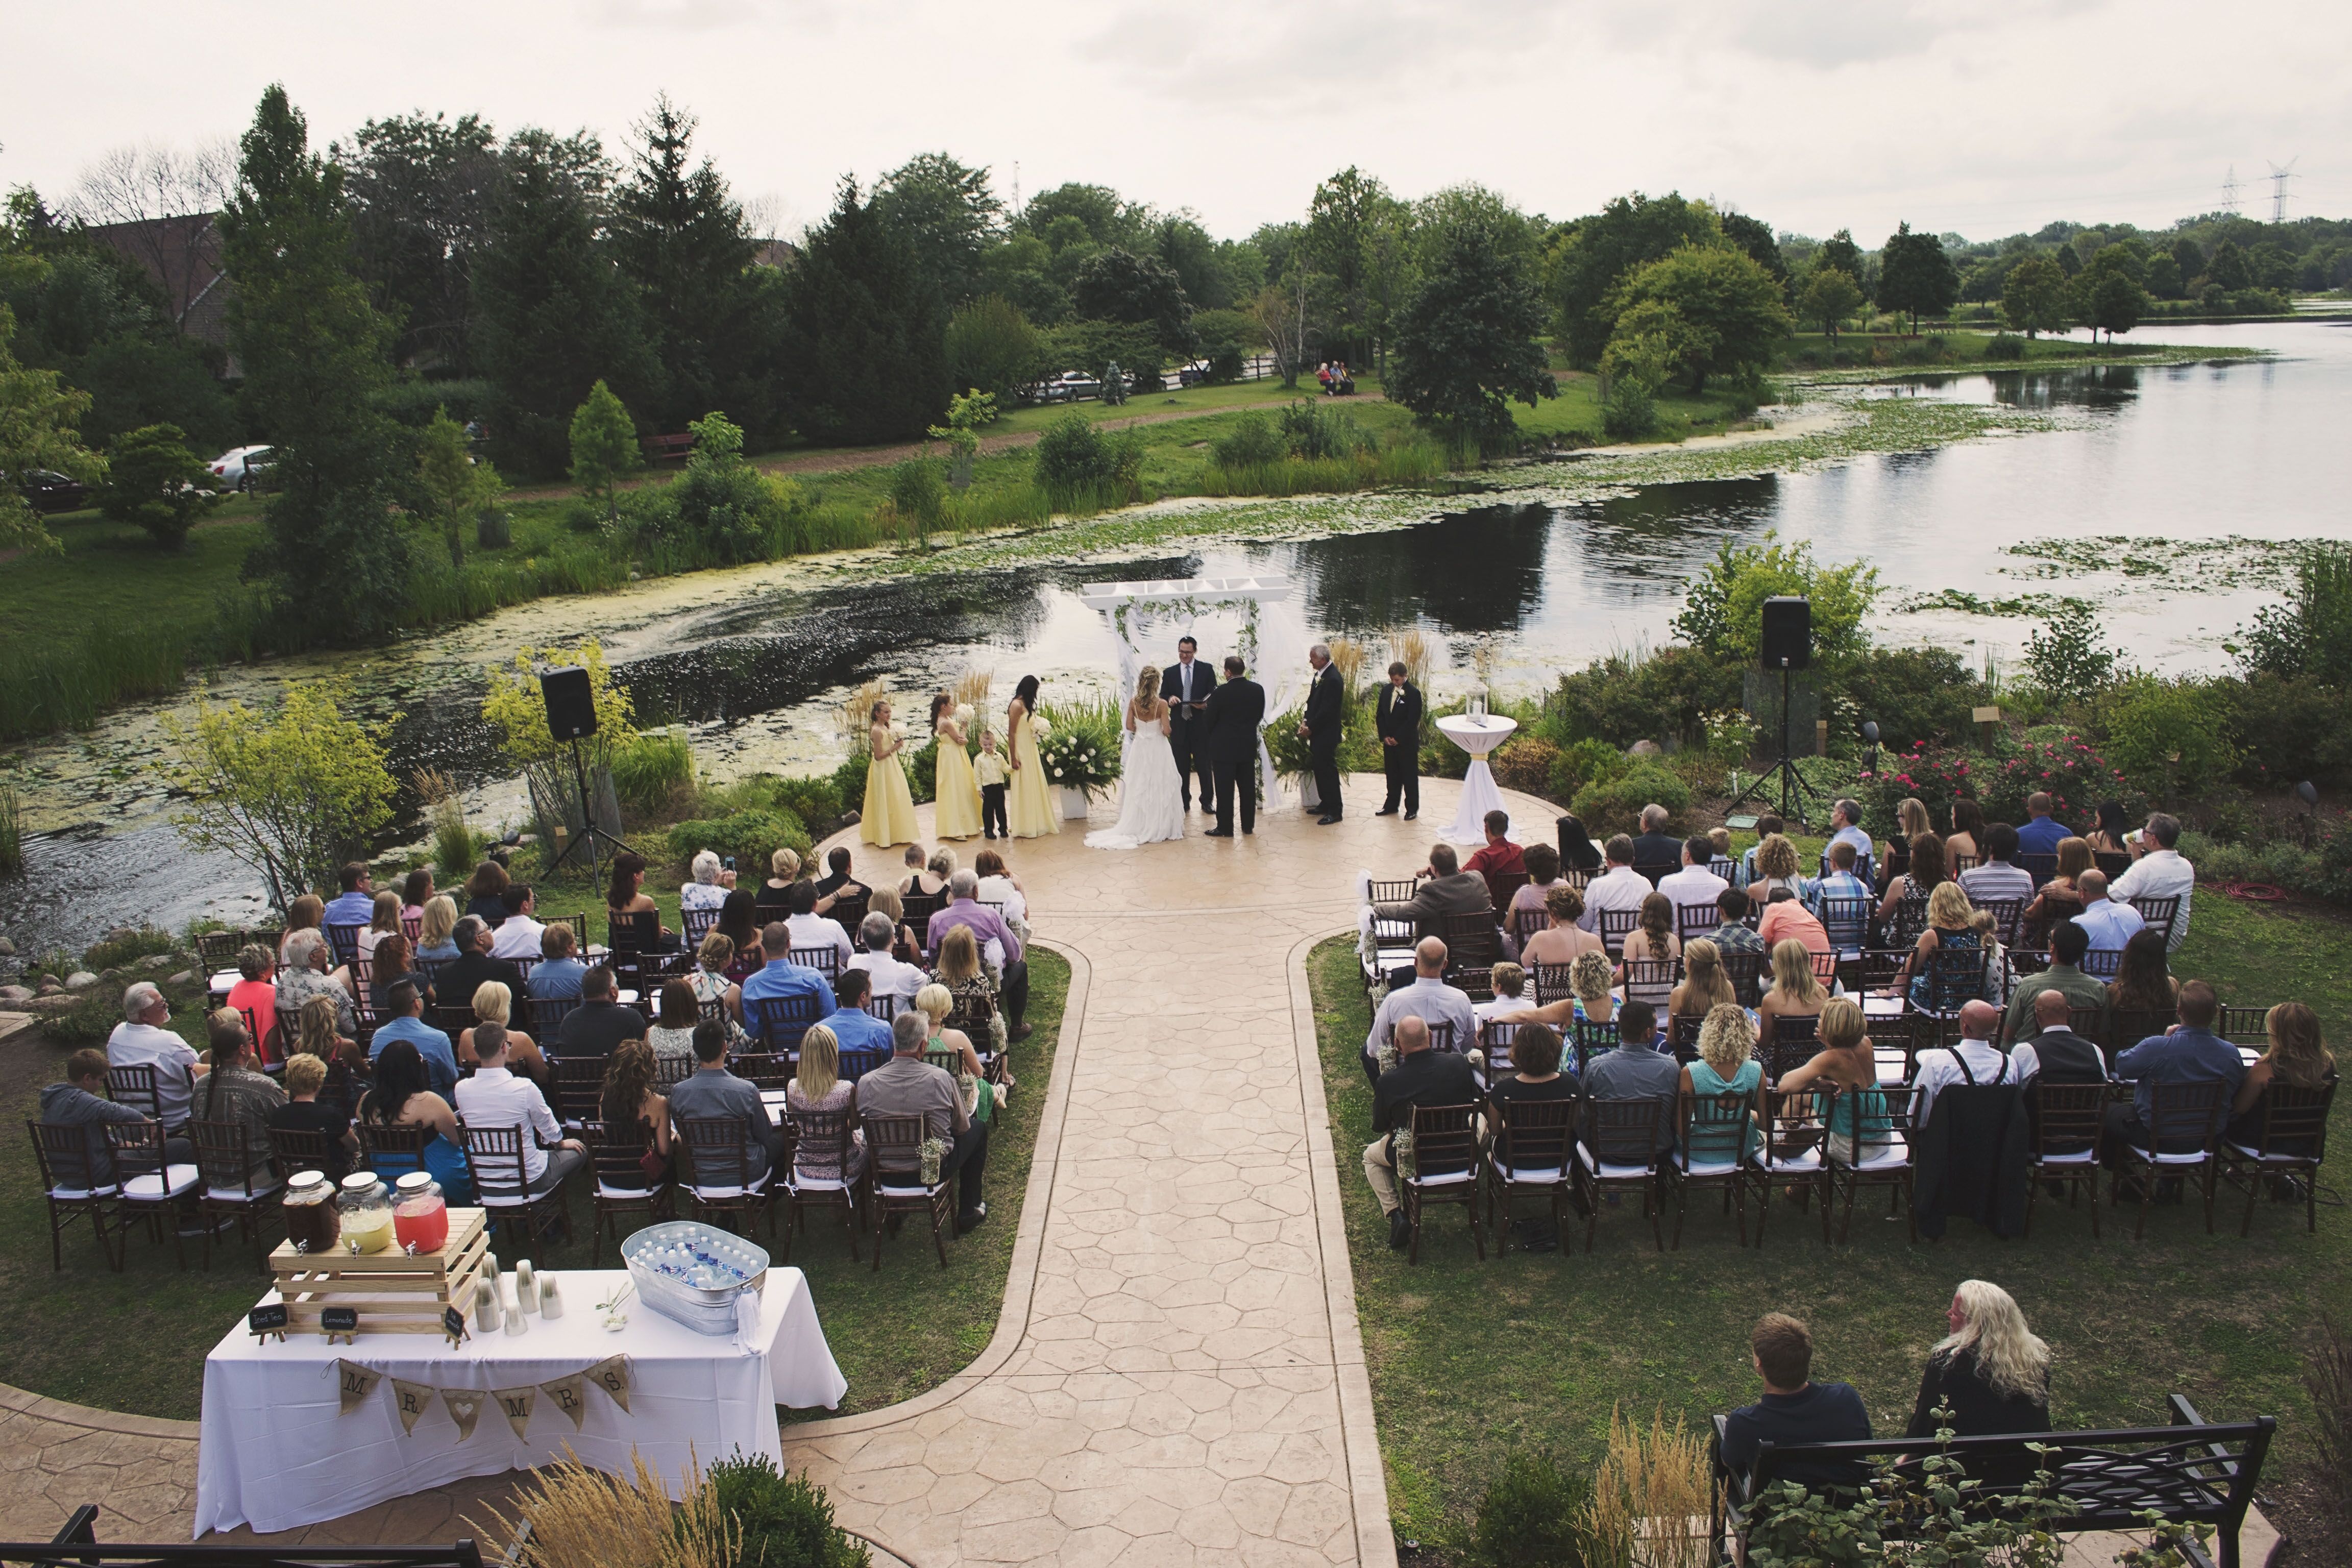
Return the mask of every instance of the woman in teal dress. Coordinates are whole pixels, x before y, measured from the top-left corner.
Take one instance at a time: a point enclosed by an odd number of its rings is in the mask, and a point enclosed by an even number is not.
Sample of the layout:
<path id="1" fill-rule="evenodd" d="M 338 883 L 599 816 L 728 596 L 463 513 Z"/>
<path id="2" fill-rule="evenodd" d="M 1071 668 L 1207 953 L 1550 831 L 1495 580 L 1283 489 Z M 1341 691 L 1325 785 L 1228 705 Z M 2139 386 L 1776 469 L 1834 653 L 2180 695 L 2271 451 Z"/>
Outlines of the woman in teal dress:
<path id="1" fill-rule="evenodd" d="M 1835 996 L 1824 1004 L 1818 1023 L 1818 1052 L 1810 1061 L 1784 1074 L 1776 1087 L 1783 1091 L 1815 1087 L 1835 1093 L 1826 1127 L 1825 1152 L 1832 1163 L 1850 1166 L 1885 1149 L 1895 1140 L 1889 1094 L 1878 1086 L 1876 1059 L 1863 1009 L 1852 997 Z"/>
<path id="2" fill-rule="evenodd" d="M 1681 1090 L 1695 1105 L 1687 1153 L 1691 1163 L 1738 1163 L 1753 1149 L 1759 1133 L 1751 1112 L 1741 1114 L 1736 1135 L 1732 1124 L 1710 1115 L 1716 1097 L 1736 1094 L 1752 1101 L 1761 1080 L 1761 1066 L 1752 1057 L 1756 1030 L 1746 1011 L 1735 1004 L 1719 1004 L 1710 1009 L 1699 1028 L 1698 1057 L 1682 1069 Z"/>
<path id="3" fill-rule="evenodd" d="M 422 1165 L 442 1188 L 444 1198 L 453 1207 L 472 1203 L 470 1173 L 462 1145 L 462 1131 L 448 1102 L 434 1089 L 420 1054 L 413 1043 L 398 1040 L 385 1047 L 374 1063 L 375 1084 L 361 1100 L 356 1119 L 366 1128 L 429 1128 L 434 1135 L 424 1145 Z M 377 1153 L 370 1164 L 390 1185 L 401 1174 L 418 1168 L 417 1159 L 404 1152 Z"/>

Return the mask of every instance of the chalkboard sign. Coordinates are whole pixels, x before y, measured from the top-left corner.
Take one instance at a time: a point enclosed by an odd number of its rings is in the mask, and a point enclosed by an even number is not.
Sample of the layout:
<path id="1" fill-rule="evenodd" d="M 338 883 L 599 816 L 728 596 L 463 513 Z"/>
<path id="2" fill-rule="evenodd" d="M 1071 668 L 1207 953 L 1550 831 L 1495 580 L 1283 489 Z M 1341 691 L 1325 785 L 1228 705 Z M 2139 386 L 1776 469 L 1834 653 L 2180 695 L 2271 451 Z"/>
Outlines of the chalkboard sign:
<path id="1" fill-rule="evenodd" d="M 357 1331 L 358 1310 L 354 1307 L 330 1307 L 321 1310 L 321 1329 L 327 1333 L 353 1333 Z"/>
<path id="2" fill-rule="evenodd" d="M 289 1323 L 289 1310 L 285 1304 L 280 1303 L 256 1307 L 248 1314 L 249 1331 L 258 1334 L 283 1332 Z"/>
<path id="3" fill-rule="evenodd" d="M 445 1310 L 443 1320 L 445 1332 L 454 1342 L 461 1341 L 467 1336 L 467 1323 L 465 1315 L 454 1306 Z"/>

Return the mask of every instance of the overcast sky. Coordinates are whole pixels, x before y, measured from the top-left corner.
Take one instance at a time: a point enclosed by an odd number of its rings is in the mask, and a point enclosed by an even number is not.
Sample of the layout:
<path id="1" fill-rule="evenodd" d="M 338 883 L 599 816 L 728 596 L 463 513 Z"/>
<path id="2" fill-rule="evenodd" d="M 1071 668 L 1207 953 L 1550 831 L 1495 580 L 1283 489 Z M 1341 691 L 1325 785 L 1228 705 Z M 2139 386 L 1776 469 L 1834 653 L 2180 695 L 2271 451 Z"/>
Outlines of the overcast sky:
<path id="1" fill-rule="evenodd" d="M 1086 180 L 1167 208 L 1191 206 L 1222 237 L 1301 214 L 1318 179 L 1353 163 L 1410 197 L 1465 179 L 1489 184 L 1529 209 L 1569 217 L 1629 189 L 1711 196 L 1787 229 L 1821 236 L 1844 226 L 1873 246 L 1897 223 L 1989 238 L 2063 218 L 2156 225 L 2216 207 L 2233 163 L 2251 215 L 2268 216 L 2268 161 L 2300 157 L 2289 214 L 2352 214 L 2352 5 L 2117 0 L 1780 0 L 1773 5 L 1576 0 L 1004 0 L 997 5 L 816 0 L 413 0 L 401 7 L 243 0 L 166 13 L 124 0 L 11 4 L 0 80 L 0 184 L 63 194 L 95 154 L 128 142 L 190 143 L 242 130 L 265 84 L 283 79 L 322 144 L 369 118 L 418 109 L 481 113 L 498 126 L 593 127 L 615 146 L 661 89 L 701 116 L 703 150 L 789 234 L 822 213 L 838 174 L 873 174 L 936 148 L 993 169 L 1000 194 Z"/>

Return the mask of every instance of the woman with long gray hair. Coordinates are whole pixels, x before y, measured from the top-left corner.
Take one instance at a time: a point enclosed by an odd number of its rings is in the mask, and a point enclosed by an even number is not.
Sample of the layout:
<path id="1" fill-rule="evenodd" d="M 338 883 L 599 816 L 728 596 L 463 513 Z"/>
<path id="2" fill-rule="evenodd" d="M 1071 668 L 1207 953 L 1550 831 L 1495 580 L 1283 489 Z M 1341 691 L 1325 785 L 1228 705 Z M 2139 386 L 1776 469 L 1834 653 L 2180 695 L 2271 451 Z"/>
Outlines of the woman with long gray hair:
<path id="1" fill-rule="evenodd" d="M 1970 1279 L 1959 1284 L 1946 1314 L 1949 1333 L 1931 1351 L 1906 1436 L 1932 1437 L 1945 1425 L 1962 1436 L 2051 1431 L 2049 1414 L 2050 1348 L 2031 1331 L 2018 1304 L 2004 1289 L 1990 1282 Z M 1975 1478 L 1989 1482 L 2005 1479 L 1986 1475 Z M 1936 1415 L 1939 1405 L 1949 1409 L 1948 1417 Z M 2032 1468 L 2029 1461 L 2018 1479 Z"/>

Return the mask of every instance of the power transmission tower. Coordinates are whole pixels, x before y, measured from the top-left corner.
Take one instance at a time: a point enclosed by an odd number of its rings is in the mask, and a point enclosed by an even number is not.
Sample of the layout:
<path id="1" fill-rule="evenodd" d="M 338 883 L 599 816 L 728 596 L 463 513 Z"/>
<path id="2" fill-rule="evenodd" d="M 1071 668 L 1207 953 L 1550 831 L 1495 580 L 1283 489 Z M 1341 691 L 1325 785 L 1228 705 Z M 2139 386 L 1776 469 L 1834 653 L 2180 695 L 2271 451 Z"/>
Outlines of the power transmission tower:
<path id="1" fill-rule="evenodd" d="M 2234 216 L 2241 213 L 2242 199 L 2241 195 L 2242 186 L 2232 164 L 2229 167 L 2222 187 L 2222 208 Z"/>
<path id="2" fill-rule="evenodd" d="M 2294 165 L 2300 160 L 2298 155 L 2283 167 L 2273 162 L 2270 165 L 2272 171 L 2271 179 L 2273 186 L 2272 210 L 2272 222 L 2275 225 L 2284 223 L 2285 205 L 2288 199 L 2286 182 L 2292 177 Z"/>

